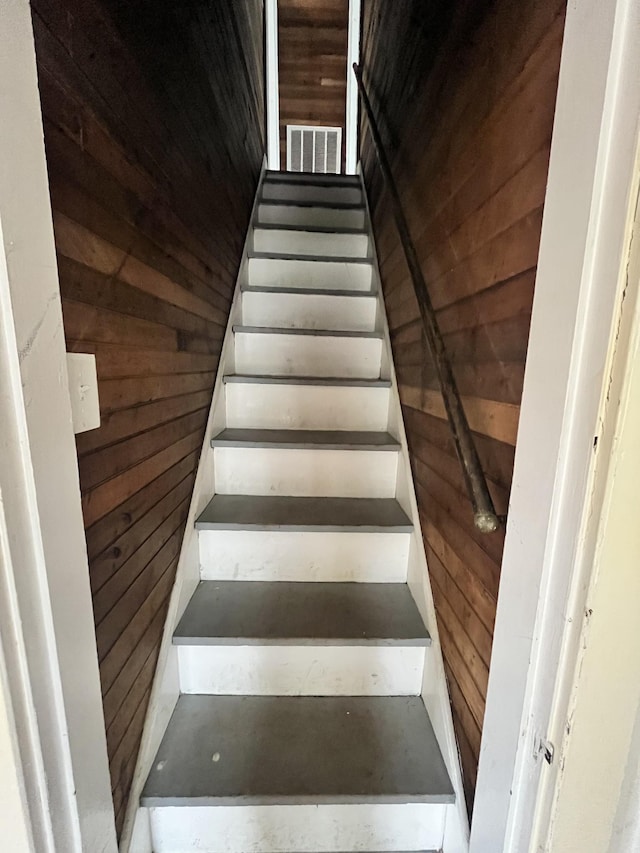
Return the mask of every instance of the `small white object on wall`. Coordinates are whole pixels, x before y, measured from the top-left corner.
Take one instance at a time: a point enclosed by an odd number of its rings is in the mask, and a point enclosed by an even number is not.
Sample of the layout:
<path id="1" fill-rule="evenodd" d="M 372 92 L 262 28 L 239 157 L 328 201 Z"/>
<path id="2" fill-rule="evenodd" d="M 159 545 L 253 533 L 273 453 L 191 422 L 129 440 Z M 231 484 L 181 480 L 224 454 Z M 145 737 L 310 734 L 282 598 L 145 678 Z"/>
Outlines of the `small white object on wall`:
<path id="1" fill-rule="evenodd" d="M 67 362 L 70 398 L 72 411 L 73 427 L 76 434 L 98 428 L 100 424 L 100 414 L 96 362 L 95 355 L 83 353 L 67 353 Z"/>

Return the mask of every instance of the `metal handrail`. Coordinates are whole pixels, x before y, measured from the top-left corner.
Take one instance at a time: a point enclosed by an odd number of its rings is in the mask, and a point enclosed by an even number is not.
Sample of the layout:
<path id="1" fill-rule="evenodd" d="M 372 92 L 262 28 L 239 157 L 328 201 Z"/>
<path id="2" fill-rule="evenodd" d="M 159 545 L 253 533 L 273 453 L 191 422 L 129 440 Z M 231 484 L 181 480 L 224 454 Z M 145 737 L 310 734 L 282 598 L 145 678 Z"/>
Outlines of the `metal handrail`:
<path id="1" fill-rule="evenodd" d="M 374 143 L 379 164 L 390 196 L 393 215 L 407 261 L 423 323 L 423 331 L 434 360 L 443 398 L 457 453 L 463 472 L 473 509 L 475 526 L 481 533 L 492 533 L 498 528 L 500 520 L 496 512 L 464 410 L 432 302 L 426 284 L 386 154 L 359 66 L 354 62 L 353 68 Z"/>

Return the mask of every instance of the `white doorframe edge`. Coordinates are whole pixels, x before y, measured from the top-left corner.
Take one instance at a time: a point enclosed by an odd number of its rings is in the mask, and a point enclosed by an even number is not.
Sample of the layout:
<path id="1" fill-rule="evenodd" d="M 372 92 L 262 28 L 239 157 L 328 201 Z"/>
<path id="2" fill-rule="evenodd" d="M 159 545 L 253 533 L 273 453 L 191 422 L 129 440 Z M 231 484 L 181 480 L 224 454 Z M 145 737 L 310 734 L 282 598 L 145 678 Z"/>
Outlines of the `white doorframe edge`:
<path id="1" fill-rule="evenodd" d="M 278 7 L 277 0 L 265 0 L 265 27 L 266 35 L 265 44 L 266 54 L 265 61 L 267 102 L 266 107 L 267 141 L 267 162 L 269 170 L 280 171 L 280 138 L 279 97 L 279 75 L 278 64 L 279 60 L 278 45 Z"/>
<path id="2" fill-rule="evenodd" d="M 636 40 L 639 12 L 635 0 L 586 0 L 568 5 L 539 260 L 493 650 L 471 839 L 471 853 L 528 853 L 543 761 L 538 750 L 540 738 L 546 738 L 563 643 L 572 627 L 568 606 L 572 582 L 579 568 L 579 546 L 600 430 L 603 396 L 606 392 L 611 334 L 617 322 L 622 296 L 620 269 L 627 256 L 631 207 L 635 191 L 635 163 L 640 117 Z"/>
<path id="3" fill-rule="evenodd" d="M 15 759 L 21 770 L 35 851 L 115 853 L 117 849 L 77 464 L 67 372 L 65 347 L 30 8 L 29 0 L 0 0 L 0 113 L 2 120 L 0 143 L 0 482 L 7 533 L 0 575 L 0 633 L 15 736 Z"/>
<path id="4" fill-rule="evenodd" d="M 348 46 L 347 51 L 346 119 L 345 162 L 345 173 L 350 174 L 357 174 L 358 146 L 358 102 L 359 96 L 356 79 L 352 67 L 354 63 L 359 63 L 360 55 L 361 0 L 349 0 Z"/>

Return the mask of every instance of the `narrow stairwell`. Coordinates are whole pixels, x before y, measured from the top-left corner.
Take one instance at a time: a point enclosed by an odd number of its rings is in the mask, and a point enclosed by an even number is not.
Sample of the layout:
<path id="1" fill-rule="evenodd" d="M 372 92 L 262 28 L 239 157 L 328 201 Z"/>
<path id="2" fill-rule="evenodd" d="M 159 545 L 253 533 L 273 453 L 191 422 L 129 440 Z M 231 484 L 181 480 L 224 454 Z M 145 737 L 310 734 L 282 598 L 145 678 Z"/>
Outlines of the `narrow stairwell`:
<path id="1" fill-rule="evenodd" d="M 154 853 L 224 852 L 289 853 L 300 851 L 447 851 L 455 798 L 450 776 L 454 760 L 435 733 L 422 696 L 436 692 L 425 603 L 414 597 L 419 558 L 409 505 L 410 473 L 402 459 L 397 396 L 394 391 L 372 245 L 360 181 L 352 177 L 268 173 L 262 183 L 233 342 L 215 421 L 222 426 L 212 438 L 215 494 L 197 520 L 201 580 L 174 632 L 181 693 L 144 788 L 140 804 L 149 810 Z M 439 714 L 440 731 L 448 730 L 445 715 Z"/>

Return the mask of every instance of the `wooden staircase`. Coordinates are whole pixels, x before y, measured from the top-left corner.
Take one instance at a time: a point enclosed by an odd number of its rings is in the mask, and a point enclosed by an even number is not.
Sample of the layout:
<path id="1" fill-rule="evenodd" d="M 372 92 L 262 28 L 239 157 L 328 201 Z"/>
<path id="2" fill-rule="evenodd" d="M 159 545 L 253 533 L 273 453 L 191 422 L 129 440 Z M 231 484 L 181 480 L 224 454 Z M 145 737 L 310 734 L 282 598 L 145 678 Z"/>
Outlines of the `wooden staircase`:
<path id="1" fill-rule="evenodd" d="M 375 261 L 360 180 L 353 177 L 268 173 L 262 182 L 247 262 L 233 323 L 233 345 L 213 414 L 211 499 L 196 520 L 201 580 L 173 632 L 181 692 L 144 787 L 140 805 L 148 811 L 154 853 L 247 853 L 294 853 L 298 851 L 463 851 L 465 831 L 460 824 L 459 777 L 439 648 L 431 645 L 431 600 L 415 508 Z M 438 708 L 433 726 L 427 708 Z"/>

